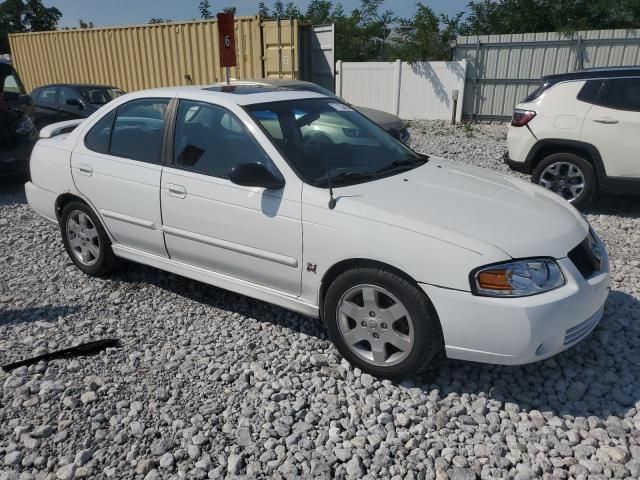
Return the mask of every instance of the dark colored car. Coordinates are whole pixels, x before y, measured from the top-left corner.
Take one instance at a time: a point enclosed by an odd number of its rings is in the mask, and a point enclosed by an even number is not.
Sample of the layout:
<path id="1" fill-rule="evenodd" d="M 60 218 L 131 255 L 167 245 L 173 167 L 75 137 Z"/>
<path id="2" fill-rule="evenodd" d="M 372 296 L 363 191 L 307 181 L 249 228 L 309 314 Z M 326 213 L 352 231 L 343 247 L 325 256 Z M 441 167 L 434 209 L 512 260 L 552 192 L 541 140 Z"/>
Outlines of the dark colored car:
<path id="1" fill-rule="evenodd" d="M 33 121 L 33 106 L 31 98 L 26 92 L 20 78 L 10 62 L 0 60 L 0 178 L 26 175 L 28 171 L 28 161 L 30 153 L 37 136 Z"/>
<path id="2" fill-rule="evenodd" d="M 52 84 L 35 88 L 31 95 L 35 105 L 35 124 L 38 129 L 50 124 L 62 121 L 88 117 L 105 104 L 125 93 L 121 89 L 112 86 L 81 84 Z"/>

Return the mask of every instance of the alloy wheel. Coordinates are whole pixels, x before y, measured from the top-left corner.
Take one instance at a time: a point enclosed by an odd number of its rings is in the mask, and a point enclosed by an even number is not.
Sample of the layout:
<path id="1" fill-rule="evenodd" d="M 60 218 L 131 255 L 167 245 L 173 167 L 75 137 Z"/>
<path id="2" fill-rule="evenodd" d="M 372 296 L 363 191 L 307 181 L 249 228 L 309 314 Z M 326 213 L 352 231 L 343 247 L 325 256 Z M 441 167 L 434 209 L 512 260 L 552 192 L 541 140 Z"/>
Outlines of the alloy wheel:
<path id="1" fill-rule="evenodd" d="M 373 365 L 389 367 L 401 363 L 411 353 L 414 343 L 414 329 L 412 320 L 405 306 L 392 294 L 383 288 L 372 285 L 358 285 L 345 292 L 338 303 L 336 315 L 340 333 L 345 343 L 352 352 L 365 361 Z"/>
<path id="2" fill-rule="evenodd" d="M 575 164 L 568 162 L 555 162 L 547 166 L 540 175 L 539 184 L 543 187 L 561 196 L 570 202 L 574 201 L 581 195 L 585 188 L 585 178 L 583 172 Z"/>
<path id="3" fill-rule="evenodd" d="M 74 210 L 67 216 L 66 231 L 67 239 L 72 252 L 75 258 L 85 266 L 89 266 L 93 265 L 98 261 L 100 253 L 100 242 L 98 232 L 90 217 L 84 212 L 80 210 Z"/>

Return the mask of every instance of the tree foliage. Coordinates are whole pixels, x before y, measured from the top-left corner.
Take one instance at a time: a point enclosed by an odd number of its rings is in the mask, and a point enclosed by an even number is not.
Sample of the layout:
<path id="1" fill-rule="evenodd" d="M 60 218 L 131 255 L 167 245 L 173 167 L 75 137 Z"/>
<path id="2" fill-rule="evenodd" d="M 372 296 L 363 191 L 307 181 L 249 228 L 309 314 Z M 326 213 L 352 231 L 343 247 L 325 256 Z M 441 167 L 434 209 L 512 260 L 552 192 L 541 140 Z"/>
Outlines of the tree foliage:
<path id="1" fill-rule="evenodd" d="M 62 15 L 61 11 L 55 7 L 48 7 L 44 6 L 41 0 L 5 0 L 0 6 L 0 53 L 6 53 L 9 51 L 8 38 L 8 33 L 32 32 L 53 30 L 57 28 L 58 23 Z"/>
<path id="2" fill-rule="evenodd" d="M 579 30 L 624 28 L 640 28 L 640 0 L 470 0 L 466 11 L 450 16 L 435 11 L 424 1 L 418 1 L 413 18 L 399 18 L 387 10 L 383 10 L 384 0 L 361 0 L 359 7 L 347 14 L 337 0 L 311 0 L 308 4 L 306 11 L 302 12 L 290 1 L 285 8 L 282 1 L 276 1 L 272 12 L 262 0 L 258 6 L 260 16 L 264 18 L 285 17 L 291 16 L 301 18 L 313 24 L 335 23 L 336 58 L 348 61 L 383 60 L 390 61 L 397 58 L 407 61 L 430 60 L 448 60 L 451 56 L 451 45 L 457 35 L 478 34 L 492 34 L 558 31 L 567 33 Z"/>
<path id="3" fill-rule="evenodd" d="M 208 0 L 201 0 L 199 4 L 198 9 L 200 13 L 201 18 L 206 19 L 208 19 L 212 18 L 211 7 L 210 1 Z"/>
<path id="4" fill-rule="evenodd" d="M 640 0 L 570 0 L 471 0 L 468 6 L 469 15 L 466 21 L 461 27 L 461 34 L 501 34 L 556 31 L 568 33 L 581 30 L 629 28 L 638 28 L 640 24 Z"/>

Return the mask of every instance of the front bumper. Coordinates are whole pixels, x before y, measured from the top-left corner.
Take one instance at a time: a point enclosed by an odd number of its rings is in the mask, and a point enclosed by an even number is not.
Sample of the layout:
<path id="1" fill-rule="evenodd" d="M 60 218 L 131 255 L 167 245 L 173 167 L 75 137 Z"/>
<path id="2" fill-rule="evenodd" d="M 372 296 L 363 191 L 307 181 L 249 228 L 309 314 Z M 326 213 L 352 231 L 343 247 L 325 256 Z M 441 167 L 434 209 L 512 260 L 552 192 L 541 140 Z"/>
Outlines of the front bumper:
<path id="1" fill-rule="evenodd" d="M 600 321 L 609 291 L 609 267 L 606 252 L 602 244 L 604 254 L 601 270 L 586 280 L 569 259 L 565 258 L 558 261 L 568 282 L 562 287 L 543 294 L 518 298 L 495 298 L 475 296 L 468 292 L 447 289 L 430 285 L 421 285 L 433 303 L 441 321 L 448 358 L 508 365 L 527 364 L 550 357 L 574 345 L 587 336 Z"/>

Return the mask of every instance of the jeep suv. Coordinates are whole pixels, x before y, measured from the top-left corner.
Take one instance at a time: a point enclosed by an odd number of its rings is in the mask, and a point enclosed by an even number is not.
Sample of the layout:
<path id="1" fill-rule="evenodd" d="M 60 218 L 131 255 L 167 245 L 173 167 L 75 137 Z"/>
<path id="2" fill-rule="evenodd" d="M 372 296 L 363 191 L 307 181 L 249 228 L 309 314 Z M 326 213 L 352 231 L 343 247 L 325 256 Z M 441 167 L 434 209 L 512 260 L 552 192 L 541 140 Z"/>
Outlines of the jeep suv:
<path id="1" fill-rule="evenodd" d="M 543 83 L 516 106 L 508 133 L 508 156 L 504 159 L 512 169 L 531 175 L 534 182 L 562 196 L 577 208 L 586 205 L 597 191 L 608 193 L 640 193 L 640 69 L 618 67 L 584 71 L 543 77 Z"/>

